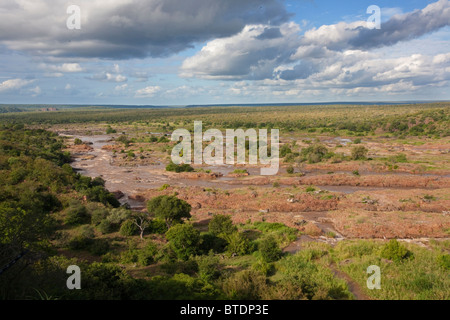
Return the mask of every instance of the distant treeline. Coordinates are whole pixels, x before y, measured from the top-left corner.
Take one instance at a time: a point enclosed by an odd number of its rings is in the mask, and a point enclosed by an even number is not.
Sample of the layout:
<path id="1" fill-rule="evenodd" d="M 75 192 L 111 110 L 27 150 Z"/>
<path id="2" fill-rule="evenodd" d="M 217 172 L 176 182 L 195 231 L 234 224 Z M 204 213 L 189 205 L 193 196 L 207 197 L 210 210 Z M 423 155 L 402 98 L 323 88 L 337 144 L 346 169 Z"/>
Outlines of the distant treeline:
<path id="1" fill-rule="evenodd" d="M 347 130 L 354 133 L 363 135 L 380 130 L 397 134 L 418 135 L 448 135 L 450 102 L 438 102 L 436 103 L 397 105 L 302 105 L 286 106 L 234 107 L 230 106 L 224 107 L 173 108 L 109 109 L 101 107 L 94 107 L 72 108 L 49 112 L 32 112 L 8 113 L 0 115 L 0 122 L 23 124 L 50 125 L 56 124 L 92 122 L 103 123 L 129 123 L 136 122 L 151 125 L 157 123 L 167 124 L 169 122 L 175 123 L 175 126 L 188 126 L 196 120 L 203 121 L 204 127 L 227 128 L 277 128 L 285 131 L 296 131 L 307 130 L 313 132 L 334 132 L 338 130 Z"/>

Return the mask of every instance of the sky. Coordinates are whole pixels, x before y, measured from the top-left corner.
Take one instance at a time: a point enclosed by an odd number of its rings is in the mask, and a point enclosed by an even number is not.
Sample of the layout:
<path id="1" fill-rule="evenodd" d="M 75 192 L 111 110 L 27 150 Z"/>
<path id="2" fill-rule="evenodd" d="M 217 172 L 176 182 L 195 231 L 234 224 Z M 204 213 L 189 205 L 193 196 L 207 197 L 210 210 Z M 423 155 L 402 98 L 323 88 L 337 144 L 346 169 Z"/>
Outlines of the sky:
<path id="1" fill-rule="evenodd" d="M 268 103 L 298 103 L 340 101 L 383 101 L 450 100 L 450 0 L 429 1 L 367 0 L 338 1 L 331 0 L 74 0 L 0 0 L 0 104 L 88 104 L 165 105 Z M 377 13 L 366 9 L 374 5 L 380 8 L 380 29 L 374 28 L 369 17 Z M 80 9 L 79 13 L 69 10 L 74 5 Z"/>

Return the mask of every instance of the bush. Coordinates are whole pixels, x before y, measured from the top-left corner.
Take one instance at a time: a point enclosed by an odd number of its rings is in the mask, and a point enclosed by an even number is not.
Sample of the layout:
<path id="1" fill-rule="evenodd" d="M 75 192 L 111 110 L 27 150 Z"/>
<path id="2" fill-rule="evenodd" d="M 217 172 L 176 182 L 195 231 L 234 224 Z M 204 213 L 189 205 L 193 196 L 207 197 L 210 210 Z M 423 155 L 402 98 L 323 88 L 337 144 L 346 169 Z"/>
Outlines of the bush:
<path id="1" fill-rule="evenodd" d="M 178 173 L 183 172 L 193 172 L 194 170 L 194 168 L 188 164 L 180 164 L 178 165 L 172 162 L 166 166 L 166 171 L 170 171 Z"/>
<path id="2" fill-rule="evenodd" d="M 391 239 L 387 244 L 382 247 L 381 252 L 381 257 L 390 260 L 398 262 L 410 256 L 411 252 L 404 246 L 399 243 L 396 239 Z"/>
<path id="3" fill-rule="evenodd" d="M 110 126 L 108 126 L 106 130 L 106 134 L 110 134 L 118 132 Z"/>
<path id="4" fill-rule="evenodd" d="M 286 144 L 284 144 L 280 149 L 280 157 L 284 158 L 286 155 L 292 153 L 292 151 L 288 145 Z"/>
<path id="5" fill-rule="evenodd" d="M 223 281 L 222 288 L 228 299 L 249 300 L 259 300 L 263 298 L 264 293 L 268 291 L 268 287 L 266 277 L 262 274 L 253 270 L 245 270 L 234 274 Z"/>
<path id="6" fill-rule="evenodd" d="M 198 276 L 202 279 L 209 282 L 218 278 L 220 275 L 219 267 L 220 267 L 219 259 L 213 255 L 208 255 L 206 256 L 196 257 L 196 261 L 198 266 Z"/>
<path id="7" fill-rule="evenodd" d="M 106 254 L 109 250 L 110 248 L 108 240 L 104 239 L 96 239 L 90 244 L 89 248 L 89 252 L 95 255 L 100 256 Z"/>
<path id="8" fill-rule="evenodd" d="M 226 236 L 225 239 L 228 243 L 226 250 L 229 256 L 240 255 L 245 255 L 251 253 L 251 252 L 253 248 L 251 243 L 250 242 L 245 236 L 238 232 L 235 232 L 231 234 Z"/>
<path id="9" fill-rule="evenodd" d="M 276 261 L 280 259 L 282 255 L 282 252 L 278 245 L 276 241 L 273 237 L 270 236 L 260 242 L 259 245 L 259 251 L 264 262 L 268 263 Z"/>
<path id="10" fill-rule="evenodd" d="M 351 155 L 352 160 L 365 160 L 368 152 L 368 149 L 363 146 L 357 146 L 352 148 Z"/>
<path id="11" fill-rule="evenodd" d="M 208 225 L 209 232 L 214 235 L 216 236 L 225 235 L 229 235 L 236 231 L 237 230 L 236 226 L 233 225 L 231 217 L 228 215 L 215 215 L 211 220 Z"/>
<path id="12" fill-rule="evenodd" d="M 127 209 L 123 208 L 116 208 L 111 210 L 109 215 L 105 218 L 111 225 L 114 231 L 117 231 L 123 222 L 127 220 L 131 217 L 131 211 Z"/>
<path id="13" fill-rule="evenodd" d="M 139 251 L 138 258 L 138 263 L 143 266 L 147 266 L 155 262 L 155 257 L 158 251 L 156 244 L 151 241 L 144 247 L 144 248 Z"/>
<path id="14" fill-rule="evenodd" d="M 83 250 L 89 248 L 89 247 L 93 242 L 94 240 L 91 238 L 80 235 L 77 235 L 70 240 L 68 244 L 68 248 L 72 250 Z"/>
<path id="15" fill-rule="evenodd" d="M 99 225 L 102 221 L 103 220 L 108 216 L 109 212 L 106 208 L 97 208 L 92 211 L 91 218 L 91 224 L 93 224 L 95 226 Z"/>
<path id="16" fill-rule="evenodd" d="M 202 253 L 206 254 L 212 250 L 212 251 L 216 253 L 220 253 L 224 252 L 227 245 L 227 241 L 226 240 L 215 235 L 211 233 L 205 233 L 201 235 L 202 242 L 201 240 L 201 246 L 200 248 Z"/>
<path id="17" fill-rule="evenodd" d="M 75 145 L 79 145 L 83 144 L 82 140 L 78 138 L 75 138 L 74 143 Z"/>
<path id="18" fill-rule="evenodd" d="M 120 136 L 115 140 L 121 142 L 126 146 L 124 147 L 128 147 L 131 141 L 130 141 L 126 135 L 122 135 Z"/>
<path id="19" fill-rule="evenodd" d="M 168 274 L 175 275 L 183 274 L 184 275 L 193 275 L 198 272 L 198 265 L 196 260 L 194 259 L 190 259 L 186 261 L 169 261 L 163 264 L 161 264 L 161 269 Z"/>
<path id="20" fill-rule="evenodd" d="M 89 223 L 90 217 L 88 214 L 86 207 L 81 204 L 76 204 L 69 207 L 69 208 L 66 212 L 66 214 L 65 223 L 71 225 L 78 225 L 82 224 Z"/>
<path id="21" fill-rule="evenodd" d="M 82 226 L 81 226 L 78 232 L 79 235 L 86 238 L 94 238 L 95 236 L 94 228 L 89 225 L 84 225 Z"/>
<path id="22" fill-rule="evenodd" d="M 169 229 L 166 233 L 166 237 L 171 247 L 176 254 L 179 259 L 186 260 L 192 255 L 194 255 L 198 253 L 200 247 L 201 239 L 199 231 L 195 229 L 191 224 L 177 224 Z"/>
<path id="23" fill-rule="evenodd" d="M 287 167 L 286 172 L 289 174 L 293 174 L 294 172 L 294 167 L 291 165 Z"/>
<path id="24" fill-rule="evenodd" d="M 135 223 L 131 220 L 127 220 L 123 222 L 120 228 L 120 234 L 124 236 L 132 236 L 136 234 L 138 230 L 138 229 Z"/>
<path id="25" fill-rule="evenodd" d="M 151 220 L 148 228 L 147 229 L 150 234 L 164 234 L 166 233 L 168 229 L 165 222 L 159 219 L 155 219 Z"/>
<path id="26" fill-rule="evenodd" d="M 111 233 L 115 231 L 115 225 L 108 221 L 109 220 L 103 219 L 97 226 L 98 230 L 103 234 L 107 234 Z"/>
<path id="27" fill-rule="evenodd" d="M 307 160 L 310 163 L 316 163 L 321 162 L 328 153 L 328 150 L 324 145 L 320 144 L 315 144 L 303 149 L 302 149 L 301 153 L 303 157 L 303 160 Z"/>
<path id="28" fill-rule="evenodd" d="M 270 276 L 274 274 L 275 272 L 275 267 L 273 263 L 268 263 L 264 261 L 258 261 L 252 265 L 252 269 L 266 276 Z"/>

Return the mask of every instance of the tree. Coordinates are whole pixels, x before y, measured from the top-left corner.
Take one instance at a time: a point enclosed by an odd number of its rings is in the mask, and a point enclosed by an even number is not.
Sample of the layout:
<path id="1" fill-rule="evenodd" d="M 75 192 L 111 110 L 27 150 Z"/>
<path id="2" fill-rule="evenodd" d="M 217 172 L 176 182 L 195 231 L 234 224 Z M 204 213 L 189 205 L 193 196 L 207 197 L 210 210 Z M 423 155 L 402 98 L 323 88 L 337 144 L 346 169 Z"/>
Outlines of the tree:
<path id="1" fill-rule="evenodd" d="M 159 196 L 152 199 L 147 203 L 147 208 L 149 213 L 154 215 L 158 218 L 164 220 L 169 229 L 174 223 L 182 223 L 182 219 L 191 217 L 190 211 L 192 207 L 186 201 L 179 199 L 175 196 L 171 196 L 163 195 L 164 196 Z"/>
<path id="2" fill-rule="evenodd" d="M 146 213 L 136 213 L 133 218 L 133 222 L 140 232 L 140 238 L 143 239 L 143 235 L 145 230 L 150 224 L 150 218 L 148 214 Z"/>
<path id="3" fill-rule="evenodd" d="M 209 223 L 208 228 L 211 233 L 216 236 L 225 235 L 229 235 L 236 231 L 237 229 L 233 224 L 230 216 L 228 215 L 217 215 L 213 217 Z"/>
<path id="4" fill-rule="evenodd" d="M 176 253 L 177 257 L 183 260 L 187 260 L 190 256 L 198 253 L 201 242 L 200 232 L 194 228 L 191 224 L 179 224 L 170 228 L 166 233 L 166 237 L 173 251 Z"/>

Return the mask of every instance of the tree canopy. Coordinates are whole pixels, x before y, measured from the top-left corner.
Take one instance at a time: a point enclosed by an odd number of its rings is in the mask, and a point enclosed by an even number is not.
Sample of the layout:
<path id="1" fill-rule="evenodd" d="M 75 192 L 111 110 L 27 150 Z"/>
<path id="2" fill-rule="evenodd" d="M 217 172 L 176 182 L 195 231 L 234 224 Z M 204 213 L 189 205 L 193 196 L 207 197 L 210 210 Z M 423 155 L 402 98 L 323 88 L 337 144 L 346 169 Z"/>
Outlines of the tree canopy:
<path id="1" fill-rule="evenodd" d="M 149 213 L 155 215 L 155 217 L 165 221 L 168 228 L 172 226 L 177 223 L 182 223 L 183 218 L 190 218 L 191 205 L 185 201 L 174 196 L 162 195 L 164 196 L 158 196 L 148 201 L 147 208 Z"/>

